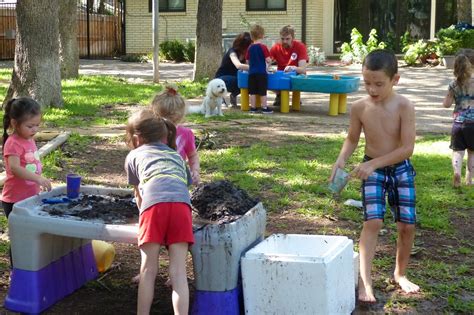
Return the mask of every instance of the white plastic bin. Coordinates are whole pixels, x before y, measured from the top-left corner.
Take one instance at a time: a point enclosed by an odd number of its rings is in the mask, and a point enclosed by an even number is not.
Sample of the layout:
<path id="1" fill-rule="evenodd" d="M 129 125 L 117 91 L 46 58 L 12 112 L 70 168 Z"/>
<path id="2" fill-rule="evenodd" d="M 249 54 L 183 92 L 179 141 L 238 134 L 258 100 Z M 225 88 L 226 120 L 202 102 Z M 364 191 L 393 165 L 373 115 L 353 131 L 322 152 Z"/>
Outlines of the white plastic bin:
<path id="1" fill-rule="evenodd" d="M 241 262 L 245 310 L 246 314 L 312 314 L 350 314 L 354 309 L 355 303 L 354 263 L 353 241 L 344 236 L 332 236 L 284 234 L 273 234 L 246 253 Z"/>

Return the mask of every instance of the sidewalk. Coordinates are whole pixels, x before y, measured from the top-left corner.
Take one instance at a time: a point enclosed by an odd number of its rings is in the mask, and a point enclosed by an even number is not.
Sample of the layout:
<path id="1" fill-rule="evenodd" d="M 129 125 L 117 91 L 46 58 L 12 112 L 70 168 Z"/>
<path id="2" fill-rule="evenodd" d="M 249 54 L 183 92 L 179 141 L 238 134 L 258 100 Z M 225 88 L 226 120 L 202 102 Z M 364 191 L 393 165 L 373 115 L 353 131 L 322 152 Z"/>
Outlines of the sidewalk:
<path id="1" fill-rule="evenodd" d="M 446 109 L 441 106 L 447 91 L 448 84 L 453 77 L 452 70 L 439 66 L 434 68 L 424 67 L 399 67 L 401 78 L 396 88 L 397 92 L 407 97 L 415 104 L 416 112 L 417 132 L 422 133 L 449 133 L 451 128 L 451 118 L 452 108 Z M 153 77 L 153 67 L 151 63 L 127 63 L 115 60 L 81 60 L 80 67 L 80 73 L 89 75 L 100 74 L 115 75 L 127 78 L 137 78 L 147 81 L 151 81 Z M 281 119 L 311 119 L 316 122 L 347 125 L 348 121 L 348 114 L 335 117 L 327 116 L 329 95 L 318 93 L 305 93 L 301 95 L 303 105 L 300 113 L 281 114 L 277 113 L 273 115 Z M 193 69 L 193 63 L 160 63 L 160 81 L 192 79 Z M 349 75 L 361 77 L 361 64 L 341 67 L 336 66 L 316 67 L 312 66 L 308 68 L 308 75 L 315 74 L 328 74 Z M 348 109 L 353 101 L 365 95 L 362 79 L 359 91 L 348 95 Z M 273 102 L 274 94 L 269 92 L 269 105 Z M 192 100 L 191 104 L 196 105 L 199 101 Z"/>
<path id="2" fill-rule="evenodd" d="M 452 70 L 440 66 L 432 68 L 424 67 L 417 68 L 411 67 L 399 67 L 401 78 L 397 87 L 396 91 L 410 99 L 416 106 L 416 120 L 418 133 L 449 133 L 451 128 L 451 117 L 452 109 L 446 109 L 441 106 L 447 91 L 448 84 L 453 77 Z M 133 81 L 144 81 L 151 82 L 153 78 L 153 65 L 149 63 L 138 63 L 124 62 L 117 60 L 93 60 L 81 59 L 79 73 L 85 75 L 113 75 L 129 79 Z M 348 126 L 348 114 L 332 117 L 327 115 L 329 99 L 329 94 L 303 92 L 301 96 L 303 105 L 299 113 L 293 112 L 289 114 L 274 113 L 274 117 L 284 121 L 303 120 L 320 124 L 326 124 Z M 159 69 L 160 73 L 160 82 L 182 80 L 191 80 L 193 73 L 193 63 L 160 63 Z M 361 65 L 352 65 L 341 67 L 334 66 L 318 67 L 308 67 L 308 75 L 315 74 L 331 74 L 361 76 Z M 348 95 L 348 110 L 353 101 L 365 95 L 362 79 L 359 91 Z M 12 67 L 12 61 L 0 61 L 0 68 Z M 196 105 L 200 104 L 201 99 L 188 100 L 191 105 Z M 271 91 L 268 95 L 270 105 L 273 101 L 274 95 Z"/>

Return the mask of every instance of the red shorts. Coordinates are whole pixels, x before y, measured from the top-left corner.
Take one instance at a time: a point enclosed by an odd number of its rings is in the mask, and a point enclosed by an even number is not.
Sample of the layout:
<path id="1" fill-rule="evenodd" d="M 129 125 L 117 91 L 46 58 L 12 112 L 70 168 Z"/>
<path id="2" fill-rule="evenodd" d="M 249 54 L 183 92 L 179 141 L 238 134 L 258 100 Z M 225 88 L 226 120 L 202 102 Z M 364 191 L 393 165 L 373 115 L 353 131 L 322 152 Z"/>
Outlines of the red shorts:
<path id="1" fill-rule="evenodd" d="M 192 221 L 191 210 L 188 204 L 176 202 L 168 202 L 164 203 L 158 203 L 146 209 L 139 217 L 138 247 L 146 243 L 156 243 L 167 246 L 176 243 L 186 242 L 191 246 L 194 242 L 194 238 L 192 226 Z"/>

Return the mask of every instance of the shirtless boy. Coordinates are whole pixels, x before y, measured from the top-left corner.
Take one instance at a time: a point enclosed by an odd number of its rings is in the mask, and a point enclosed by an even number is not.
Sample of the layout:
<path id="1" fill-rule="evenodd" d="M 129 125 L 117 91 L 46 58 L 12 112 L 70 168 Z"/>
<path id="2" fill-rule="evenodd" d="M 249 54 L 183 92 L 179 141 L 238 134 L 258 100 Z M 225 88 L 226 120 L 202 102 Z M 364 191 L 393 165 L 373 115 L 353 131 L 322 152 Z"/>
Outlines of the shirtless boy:
<path id="1" fill-rule="evenodd" d="M 342 168 L 357 147 L 362 129 L 365 136 L 365 156 L 363 162 L 353 169 L 350 175 L 362 180 L 362 196 L 364 208 L 364 222 L 359 244 L 360 261 L 359 302 L 372 303 L 376 302 L 371 275 L 372 264 L 378 239 L 378 234 L 382 226 L 385 212 L 385 197 L 388 193 L 392 213 L 397 223 L 398 236 L 394 279 L 405 293 L 419 292 L 419 286 L 406 279 L 406 271 L 414 239 L 416 215 L 415 206 L 415 189 L 414 182 L 415 172 L 409 160 L 413 152 L 416 134 L 415 127 L 415 113 L 413 104 L 407 99 L 394 91 L 393 86 L 398 84 L 399 77 L 396 56 L 387 50 L 374 50 L 364 59 L 362 70 L 364 84 L 368 95 L 357 101 L 351 107 L 349 131 L 339 155 L 334 165 L 329 180 L 332 181 L 337 168 Z"/>

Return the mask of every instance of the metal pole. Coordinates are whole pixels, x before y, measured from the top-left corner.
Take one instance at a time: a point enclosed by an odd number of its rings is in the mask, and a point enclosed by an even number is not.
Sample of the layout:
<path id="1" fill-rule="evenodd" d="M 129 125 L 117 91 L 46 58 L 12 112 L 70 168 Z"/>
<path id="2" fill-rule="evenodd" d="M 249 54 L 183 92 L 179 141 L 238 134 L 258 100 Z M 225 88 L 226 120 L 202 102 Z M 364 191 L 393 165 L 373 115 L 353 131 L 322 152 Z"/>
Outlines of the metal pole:
<path id="1" fill-rule="evenodd" d="M 90 5 L 89 1 L 86 1 L 86 11 L 87 13 L 86 18 L 86 22 L 87 28 L 86 26 L 87 34 L 87 58 L 89 59 L 91 58 L 90 51 L 90 32 L 89 19 L 90 9 Z"/>
<path id="2" fill-rule="evenodd" d="M 125 0 L 120 2 L 122 5 L 120 13 L 121 19 L 121 27 L 122 43 L 121 54 L 126 54 L 126 2 Z"/>
<path id="3" fill-rule="evenodd" d="M 153 32 L 153 82 L 158 83 L 159 83 L 159 0 L 153 0 L 152 14 L 153 16 L 153 28 L 152 26 Z"/>

